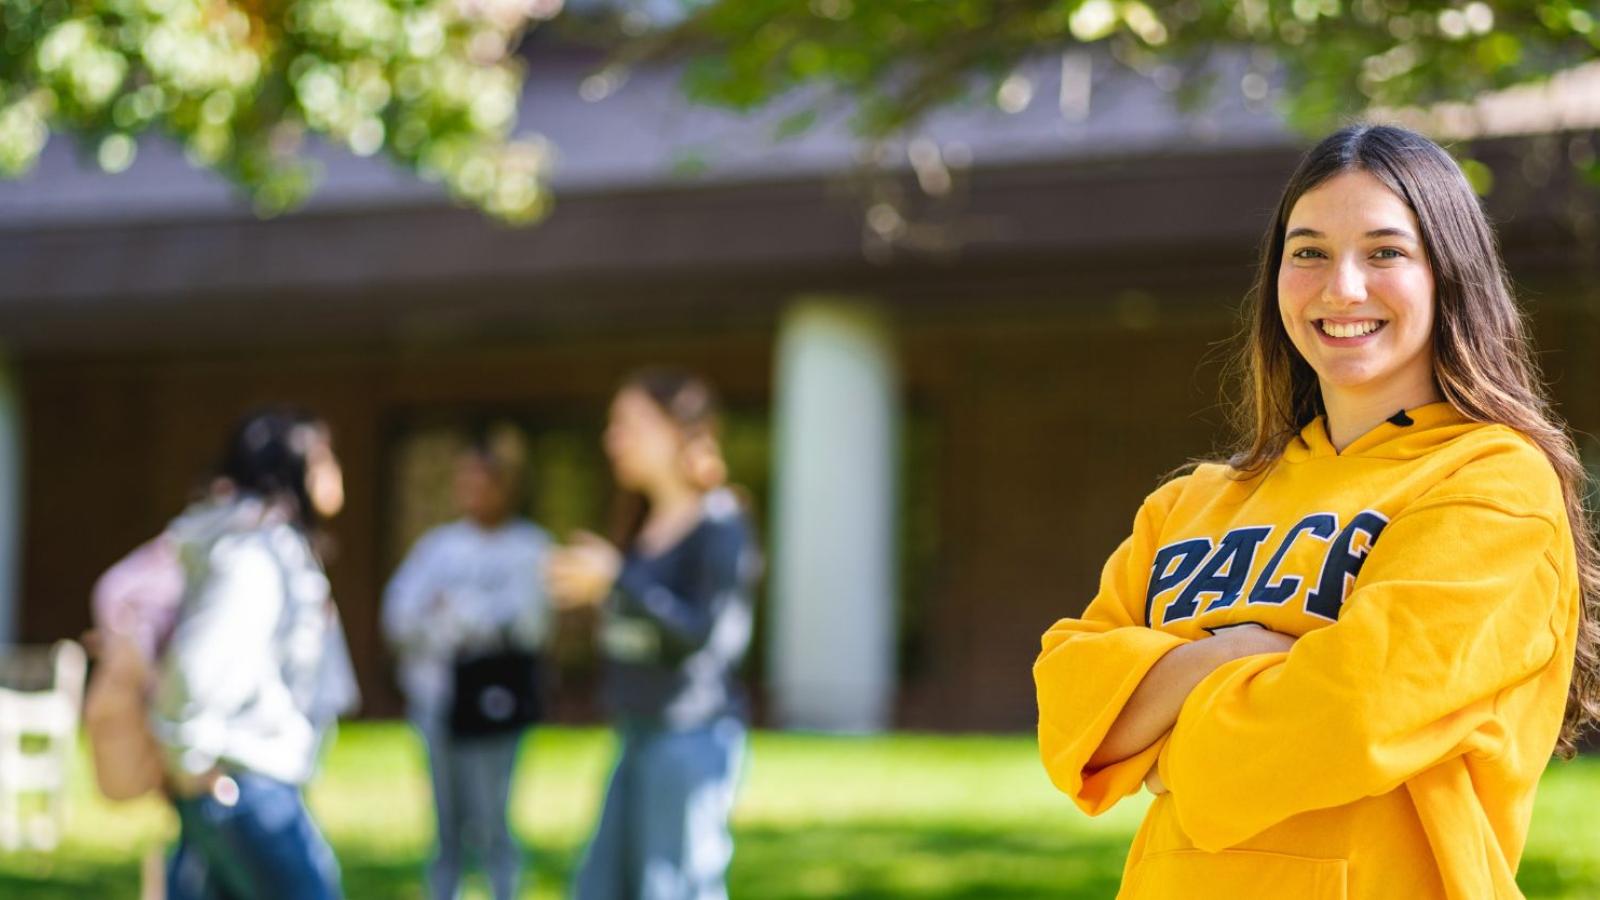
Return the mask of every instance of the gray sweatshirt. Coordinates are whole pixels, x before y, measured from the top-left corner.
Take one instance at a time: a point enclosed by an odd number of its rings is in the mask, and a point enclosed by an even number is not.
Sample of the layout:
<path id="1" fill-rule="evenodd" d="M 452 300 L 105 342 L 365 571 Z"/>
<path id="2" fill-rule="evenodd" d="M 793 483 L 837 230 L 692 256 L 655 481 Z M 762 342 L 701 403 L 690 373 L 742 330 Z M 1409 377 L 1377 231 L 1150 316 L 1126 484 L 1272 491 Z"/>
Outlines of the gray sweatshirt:
<path id="1" fill-rule="evenodd" d="M 409 716 L 423 725 L 445 718 L 452 693 L 453 663 L 458 655 L 495 649 L 508 643 L 514 648 L 535 651 L 544 645 L 552 613 L 544 589 L 544 565 L 552 542 L 541 528 L 523 519 L 514 519 L 490 531 L 463 519 L 437 527 L 419 539 L 391 580 L 385 592 L 382 615 L 383 632 L 400 659 L 399 683 L 407 700 Z"/>
<path id="2" fill-rule="evenodd" d="M 348 651 L 325 574 L 305 535 L 255 498 L 245 497 L 197 504 L 170 525 L 168 533 L 176 540 L 185 572 L 185 590 L 176 627 L 158 666 L 158 681 L 151 712 L 152 729 L 167 751 L 169 770 L 180 777 L 200 775 L 216 765 L 233 766 L 292 784 L 304 784 L 315 769 L 321 742 L 337 717 L 356 708 L 358 694 Z"/>

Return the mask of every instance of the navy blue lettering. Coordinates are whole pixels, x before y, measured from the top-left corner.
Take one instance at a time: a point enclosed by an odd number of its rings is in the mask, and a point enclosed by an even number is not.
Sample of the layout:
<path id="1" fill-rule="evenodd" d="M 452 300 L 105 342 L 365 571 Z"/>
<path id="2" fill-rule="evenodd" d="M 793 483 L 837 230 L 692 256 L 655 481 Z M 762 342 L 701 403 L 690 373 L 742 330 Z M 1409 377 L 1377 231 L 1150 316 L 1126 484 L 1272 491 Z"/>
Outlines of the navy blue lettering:
<path id="1" fill-rule="evenodd" d="M 1199 566 L 1211 549 L 1211 540 L 1204 538 L 1196 538 L 1169 545 L 1156 553 L 1147 591 L 1145 614 L 1146 626 L 1154 627 L 1155 623 L 1151 620 L 1153 603 L 1158 595 L 1183 583 Z"/>
<path id="2" fill-rule="evenodd" d="M 1262 604 L 1281 605 L 1294 596 L 1300 589 L 1304 579 L 1288 574 L 1276 583 L 1271 582 L 1294 541 L 1303 533 L 1307 532 L 1326 542 L 1338 531 L 1337 517 L 1329 513 L 1318 513 L 1306 517 L 1293 526 L 1261 572 L 1249 594 L 1246 604 Z"/>
<path id="3" fill-rule="evenodd" d="M 1330 620 L 1337 620 L 1347 592 L 1388 520 L 1382 514 L 1369 510 L 1356 515 L 1333 541 L 1323 566 L 1318 586 L 1306 599 L 1306 612 Z"/>
<path id="4" fill-rule="evenodd" d="M 1206 607 L 1207 611 L 1228 607 L 1234 603 L 1243 591 L 1253 559 L 1260 545 L 1270 533 L 1271 528 L 1266 526 L 1232 529 L 1222 537 L 1217 547 L 1194 577 L 1173 602 L 1166 607 L 1163 617 L 1163 623 L 1189 618 L 1195 614 L 1201 598 L 1210 594 L 1217 595 Z"/>

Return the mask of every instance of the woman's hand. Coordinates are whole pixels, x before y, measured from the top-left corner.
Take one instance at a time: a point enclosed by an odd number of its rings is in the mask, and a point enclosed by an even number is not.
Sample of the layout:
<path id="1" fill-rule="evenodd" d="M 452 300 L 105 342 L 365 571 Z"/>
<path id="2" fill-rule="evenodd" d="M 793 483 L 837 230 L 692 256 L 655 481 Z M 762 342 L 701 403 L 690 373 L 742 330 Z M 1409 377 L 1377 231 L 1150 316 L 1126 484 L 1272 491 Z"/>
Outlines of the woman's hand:
<path id="1" fill-rule="evenodd" d="M 1226 649 L 1224 654 L 1228 660 L 1265 653 L 1288 652 L 1297 640 L 1295 636 L 1271 630 L 1257 623 L 1249 622 L 1217 629 L 1207 641 L 1220 642 Z"/>
<path id="2" fill-rule="evenodd" d="M 546 564 L 545 578 L 547 587 L 558 608 L 565 610 L 596 606 L 609 594 L 621 569 L 622 560 L 620 552 L 609 542 L 590 532 L 580 531 L 574 533 L 568 544 L 553 551 Z"/>

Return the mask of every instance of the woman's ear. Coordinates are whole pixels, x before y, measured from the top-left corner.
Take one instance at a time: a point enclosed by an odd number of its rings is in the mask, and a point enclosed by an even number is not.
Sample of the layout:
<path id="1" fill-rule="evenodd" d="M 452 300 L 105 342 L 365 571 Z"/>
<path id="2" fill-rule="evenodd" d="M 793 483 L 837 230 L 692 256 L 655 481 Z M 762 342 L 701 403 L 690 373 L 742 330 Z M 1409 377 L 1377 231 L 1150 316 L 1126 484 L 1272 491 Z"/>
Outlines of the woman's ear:
<path id="1" fill-rule="evenodd" d="M 718 441 L 709 434 L 690 438 L 684 445 L 679 459 L 683 473 L 690 483 L 703 492 L 725 485 L 728 475 L 727 468 Z"/>

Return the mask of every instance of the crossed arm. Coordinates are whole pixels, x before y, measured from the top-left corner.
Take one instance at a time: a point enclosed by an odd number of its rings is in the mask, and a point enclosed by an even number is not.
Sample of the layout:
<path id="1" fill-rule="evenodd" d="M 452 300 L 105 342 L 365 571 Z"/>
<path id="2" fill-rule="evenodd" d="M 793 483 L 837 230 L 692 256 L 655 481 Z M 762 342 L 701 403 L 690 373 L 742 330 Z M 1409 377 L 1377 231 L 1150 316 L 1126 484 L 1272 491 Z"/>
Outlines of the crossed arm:
<path id="1" fill-rule="evenodd" d="M 1295 641 L 1295 637 L 1252 624 L 1244 624 L 1220 630 L 1210 637 L 1177 646 L 1168 652 L 1149 670 L 1115 720 L 1105 738 L 1089 759 L 1088 768 L 1095 769 L 1127 759 L 1144 750 L 1173 728 L 1186 699 L 1197 684 L 1224 663 L 1250 655 L 1288 651 Z"/>
<path id="2" fill-rule="evenodd" d="M 1393 790 L 1421 772 L 1467 752 L 1490 757 L 1517 748 L 1522 729 L 1543 723 L 1563 699 L 1577 600 L 1570 532 L 1540 508 L 1454 492 L 1454 481 L 1450 490 L 1421 498 L 1388 522 L 1381 547 L 1371 551 L 1336 621 L 1293 640 L 1254 628 L 1231 629 L 1202 640 L 1189 640 L 1146 625 L 1147 548 L 1155 544 L 1144 509 L 1129 540 L 1108 561 L 1099 592 L 1081 618 L 1062 620 L 1045 633 L 1035 666 L 1041 759 L 1052 781 L 1088 814 L 1100 814 L 1145 783 L 1157 792 L 1170 784 L 1177 822 L 1202 850 L 1227 848 L 1301 811 L 1330 808 Z M 1216 766 L 1249 753 L 1251 765 Z"/>

